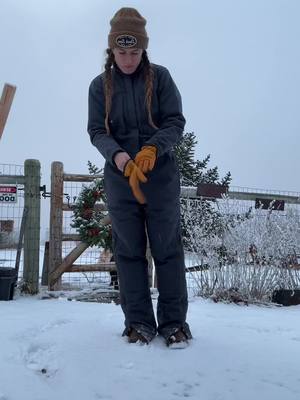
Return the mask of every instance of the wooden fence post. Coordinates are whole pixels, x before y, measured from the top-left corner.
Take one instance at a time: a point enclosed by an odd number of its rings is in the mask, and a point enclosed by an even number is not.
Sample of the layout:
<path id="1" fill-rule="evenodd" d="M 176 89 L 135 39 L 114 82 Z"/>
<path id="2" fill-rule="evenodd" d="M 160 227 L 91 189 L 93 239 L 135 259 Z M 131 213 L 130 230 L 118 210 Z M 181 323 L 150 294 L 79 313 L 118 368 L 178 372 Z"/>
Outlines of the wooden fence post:
<path id="1" fill-rule="evenodd" d="M 63 177 L 63 163 L 59 162 L 53 162 L 51 168 L 51 197 L 50 220 L 49 262 L 48 278 L 48 282 L 49 290 L 58 290 L 61 285 L 61 279 L 60 277 L 54 285 L 50 285 L 50 277 L 52 273 L 62 262 L 62 237 L 63 215 L 63 188 L 64 184 Z"/>
<path id="2" fill-rule="evenodd" d="M 27 211 L 27 215 L 24 233 L 24 263 L 23 276 L 24 284 L 23 288 L 24 292 L 31 294 L 36 294 L 39 289 L 39 262 L 40 240 L 40 162 L 37 160 L 29 160 L 31 159 L 25 161 L 24 165 L 25 177 L 25 187 L 24 191 L 25 197 L 25 202 L 24 206 Z"/>

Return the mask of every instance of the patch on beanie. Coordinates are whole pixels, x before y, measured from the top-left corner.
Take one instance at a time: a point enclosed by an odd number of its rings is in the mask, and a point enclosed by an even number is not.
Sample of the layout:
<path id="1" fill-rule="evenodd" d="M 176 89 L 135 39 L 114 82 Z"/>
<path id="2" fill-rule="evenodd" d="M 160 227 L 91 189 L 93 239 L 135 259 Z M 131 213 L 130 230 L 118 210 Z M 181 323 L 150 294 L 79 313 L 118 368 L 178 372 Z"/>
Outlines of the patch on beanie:
<path id="1" fill-rule="evenodd" d="M 119 35 L 116 39 L 115 41 L 118 46 L 123 48 L 127 48 L 134 47 L 137 43 L 137 38 L 131 35 Z"/>

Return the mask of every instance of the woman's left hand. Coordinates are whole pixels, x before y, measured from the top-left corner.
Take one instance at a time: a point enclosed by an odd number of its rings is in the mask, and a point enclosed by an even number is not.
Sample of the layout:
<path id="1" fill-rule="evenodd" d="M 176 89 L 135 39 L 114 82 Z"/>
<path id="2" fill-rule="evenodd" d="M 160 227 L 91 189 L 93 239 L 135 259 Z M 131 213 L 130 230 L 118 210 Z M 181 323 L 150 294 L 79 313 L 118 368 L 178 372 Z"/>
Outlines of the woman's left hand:
<path id="1" fill-rule="evenodd" d="M 124 168 L 126 164 L 130 159 L 130 157 L 128 153 L 126 152 L 119 152 L 115 155 L 114 160 L 114 161 L 118 169 L 122 172 L 124 171 Z"/>

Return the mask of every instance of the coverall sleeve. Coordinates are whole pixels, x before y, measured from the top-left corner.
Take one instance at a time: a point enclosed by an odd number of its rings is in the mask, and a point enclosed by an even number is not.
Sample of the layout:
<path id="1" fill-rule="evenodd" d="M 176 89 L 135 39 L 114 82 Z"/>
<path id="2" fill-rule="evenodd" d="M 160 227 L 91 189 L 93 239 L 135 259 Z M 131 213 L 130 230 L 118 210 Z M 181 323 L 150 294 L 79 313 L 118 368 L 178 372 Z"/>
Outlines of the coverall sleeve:
<path id="1" fill-rule="evenodd" d="M 159 156 L 172 149 L 175 144 L 181 139 L 185 124 L 185 119 L 182 113 L 182 105 L 180 93 L 169 72 L 165 67 L 162 71 L 158 71 L 158 97 L 160 113 L 160 120 L 159 129 L 154 134 L 146 143 L 148 145 L 154 145 L 157 149 L 157 155 Z"/>
<path id="2" fill-rule="evenodd" d="M 88 123 L 87 130 L 90 136 L 90 139 L 92 143 L 99 151 L 105 159 L 113 165 L 115 165 L 114 161 L 114 157 L 116 153 L 124 151 L 119 145 L 116 141 L 111 134 L 107 133 L 105 126 L 105 99 L 103 89 L 103 84 L 101 76 L 97 76 L 91 83 L 89 88 L 88 105 Z"/>

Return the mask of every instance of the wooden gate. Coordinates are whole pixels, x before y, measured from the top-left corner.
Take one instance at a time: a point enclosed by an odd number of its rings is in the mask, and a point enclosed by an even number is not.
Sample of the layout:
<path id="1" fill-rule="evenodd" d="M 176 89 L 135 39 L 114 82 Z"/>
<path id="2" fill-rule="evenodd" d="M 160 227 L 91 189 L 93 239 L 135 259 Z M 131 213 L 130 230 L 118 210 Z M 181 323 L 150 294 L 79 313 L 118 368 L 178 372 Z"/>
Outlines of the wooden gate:
<path id="1" fill-rule="evenodd" d="M 87 243 L 81 242 L 79 234 L 63 234 L 63 212 L 72 210 L 72 204 L 64 202 L 64 182 L 91 182 L 102 176 L 97 175 L 69 174 L 64 173 L 63 163 L 59 162 L 53 162 L 51 170 L 51 198 L 50 221 L 49 256 L 45 258 L 48 265 L 48 280 L 48 284 L 49 290 L 59 290 L 61 287 L 61 278 L 64 272 L 107 272 L 116 271 L 116 266 L 115 262 L 90 264 L 75 264 L 75 262 L 89 246 Z M 76 241 L 80 243 L 63 259 L 62 256 L 62 243 L 65 241 Z M 152 285 L 152 277 L 153 265 L 150 251 L 148 245 L 147 254 L 149 269 L 149 280 Z M 103 224 L 110 224 L 110 218 L 108 216 L 103 219 Z M 100 206 L 103 211 L 107 210 L 106 205 L 100 205 L 96 205 L 96 207 Z"/>

